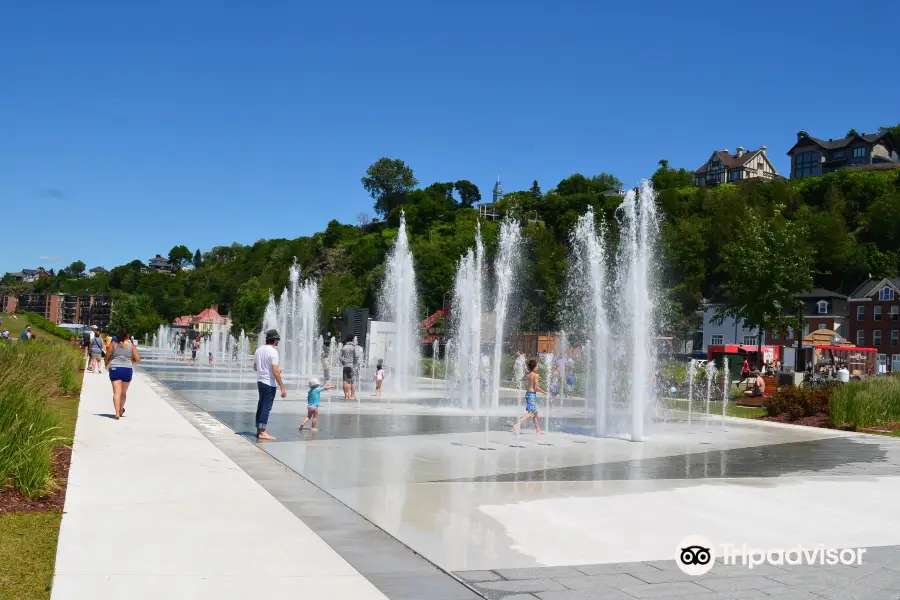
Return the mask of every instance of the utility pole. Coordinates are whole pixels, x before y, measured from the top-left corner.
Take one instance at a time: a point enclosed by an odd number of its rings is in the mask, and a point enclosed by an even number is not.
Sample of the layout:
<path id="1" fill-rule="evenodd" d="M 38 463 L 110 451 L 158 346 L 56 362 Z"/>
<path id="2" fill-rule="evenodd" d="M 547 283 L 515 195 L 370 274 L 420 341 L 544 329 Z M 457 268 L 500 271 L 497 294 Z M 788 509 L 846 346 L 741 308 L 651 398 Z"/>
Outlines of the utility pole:
<path id="1" fill-rule="evenodd" d="M 535 293 L 539 295 L 540 301 L 538 312 L 538 328 L 536 344 L 536 354 L 540 354 L 540 338 L 542 327 L 542 312 L 544 304 L 544 298 L 545 290 L 541 289 L 534 289 Z"/>

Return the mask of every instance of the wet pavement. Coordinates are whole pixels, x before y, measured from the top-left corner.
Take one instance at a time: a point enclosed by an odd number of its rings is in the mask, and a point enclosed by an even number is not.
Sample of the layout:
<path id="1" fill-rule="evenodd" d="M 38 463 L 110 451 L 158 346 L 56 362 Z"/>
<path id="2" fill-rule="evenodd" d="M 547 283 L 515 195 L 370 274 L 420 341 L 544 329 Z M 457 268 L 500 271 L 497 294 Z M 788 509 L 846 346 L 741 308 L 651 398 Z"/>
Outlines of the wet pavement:
<path id="1" fill-rule="evenodd" d="M 492 572 L 484 577 L 507 582 L 501 570 L 594 565 L 639 564 L 672 560 L 674 549 L 687 535 L 701 535 L 716 543 L 734 543 L 766 548 L 819 544 L 834 548 L 900 545 L 900 524 L 890 499 L 900 495 L 900 440 L 825 430 L 730 419 L 695 419 L 689 426 L 678 413 L 660 414 L 642 443 L 574 434 L 590 426 L 590 417 L 578 400 L 552 409 L 550 433 L 538 437 L 531 428 L 516 436 L 509 427 L 520 414 L 516 392 L 504 392 L 504 405 L 493 415 L 472 414 L 444 405 L 442 386 L 423 381 L 421 398 L 377 401 L 364 389 L 360 403 L 347 403 L 335 392 L 323 392 L 318 432 L 296 430 L 306 413 L 305 392 L 297 390 L 299 382 L 290 379 L 288 400 L 277 399 L 268 428 L 279 440 L 258 447 L 447 572 Z M 252 372 L 153 361 L 142 368 L 236 433 L 252 436 L 256 396 Z M 544 588 L 536 584 L 484 586 L 488 581 L 470 583 L 488 597 L 563 599 L 592 596 L 564 595 L 574 589 L 550 577 Z M 658 597 L 685 597 L 716 592 L 715 587 L 675 594 L 677 586 Z M 627 586 L 607 587 L 634 598 Z"/>

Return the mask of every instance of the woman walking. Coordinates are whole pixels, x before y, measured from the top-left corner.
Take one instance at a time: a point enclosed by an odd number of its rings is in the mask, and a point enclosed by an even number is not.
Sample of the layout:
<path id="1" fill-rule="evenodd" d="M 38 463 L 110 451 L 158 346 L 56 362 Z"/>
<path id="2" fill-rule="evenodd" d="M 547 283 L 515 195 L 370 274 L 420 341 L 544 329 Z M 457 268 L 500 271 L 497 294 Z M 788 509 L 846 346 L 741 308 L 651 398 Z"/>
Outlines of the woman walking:
<path id="1" fill-rule="evenodd" d="M 102 337 L 98 331 L 91 339 L 89 352 L 90 352 L 91 361 L 89 370 L 93 370 L 98 373 L 102 373 L 102 367 L 101 369 L 102 360 L 106 352 L 105 345 Z"/>
<path id="2" fill-rule="evenodd" d="M 127 330 L 121 328 L 116 331 L 115 341 L 106 356 L 106 363 L 113 390 L 113 401 L 116 421 L 124 414 L 127 391 L 133 376 L 133 364 L 139 362 L 141 358 L 136 347 L 130 342 Z"/>

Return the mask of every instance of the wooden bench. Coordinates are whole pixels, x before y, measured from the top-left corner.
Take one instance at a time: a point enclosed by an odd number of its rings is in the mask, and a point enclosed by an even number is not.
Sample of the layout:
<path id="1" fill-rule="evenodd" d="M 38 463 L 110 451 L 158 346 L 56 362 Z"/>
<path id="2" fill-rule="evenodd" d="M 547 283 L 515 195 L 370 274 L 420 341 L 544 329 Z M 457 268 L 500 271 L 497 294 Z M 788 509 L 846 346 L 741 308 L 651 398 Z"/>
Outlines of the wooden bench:
<path id="1" fill-rule="evenodd" d="M 741 396 L 737 398 L 738 404 L 751 407 L 761 407 L 767 397 L 771 397 L 777 389 L 778 385 L 777 377 L 773 376 L 764 376 L 763 379 L 765 383 L 765 395 L 762 397 L 751 397 Z"/>

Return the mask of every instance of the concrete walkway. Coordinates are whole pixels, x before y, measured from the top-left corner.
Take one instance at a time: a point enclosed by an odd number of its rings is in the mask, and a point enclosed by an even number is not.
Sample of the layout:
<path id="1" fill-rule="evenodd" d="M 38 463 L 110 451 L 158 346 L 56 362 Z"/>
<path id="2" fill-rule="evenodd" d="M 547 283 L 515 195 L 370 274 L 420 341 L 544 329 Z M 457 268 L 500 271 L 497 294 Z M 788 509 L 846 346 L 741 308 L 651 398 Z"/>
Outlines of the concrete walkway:
<path id="1" fill-rule="evenodd" d="M 219 599 L 259 597 L 273 598 L 380 600 L 387 598 L 310 529 L 235 464 L 159 396 L 138 372 L 128 394 L 127 416 L 119 421 L 112 419 L 111 385 L 106 374 L 85 374 L 65 507 L 60 533 L 52 600 L 155 599 Z"/>

